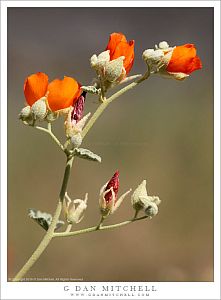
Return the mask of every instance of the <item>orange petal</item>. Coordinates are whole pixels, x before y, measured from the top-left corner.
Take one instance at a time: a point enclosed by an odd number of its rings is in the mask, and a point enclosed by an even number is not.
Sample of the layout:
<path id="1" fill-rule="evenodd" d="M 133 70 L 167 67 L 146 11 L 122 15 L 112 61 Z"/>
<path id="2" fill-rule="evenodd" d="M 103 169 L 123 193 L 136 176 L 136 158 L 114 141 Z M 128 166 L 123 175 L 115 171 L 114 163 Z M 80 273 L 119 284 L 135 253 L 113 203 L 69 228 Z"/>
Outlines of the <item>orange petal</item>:
<path id="1" fill-rule="evenodd" d="M 188 44 L 181 46 L 177 46 L 173 51 L 172 56 L 168 65 L 166 69 L 169 72 L 181 72 L 187 74 L 189 74 L 198 69 L 202 68 L 202 64 L 201 61 L 197 55 L 196 57 L 196 49 L 194 45 L 192 44 Z"/>
<path id="2" fill-rule="evenodd" d="M 27 103 L 31 106 L 39 99 L 44 96 L 45 96 L 47 90 L 48 84 L 48 77 L 45 73 L 39 72 L 35 74 L 33 74 L 27 77 L 24 83 L 24 92 Z"/>
<path id="3" fill-rule="evenodd" d="M 125 35 L 124 35 L 121 33 L 112 33 L 110 36 L 108 44 L 106 48 L 106 50 L 110 50 L 110 57 L 112 56 L 118 43 L 123 42 L 127 42 Z"/>
<path id="4" fill-rule="evenodd" d="M 124 35 L 121 33 L 112 33 L 110 36 L 109 42 L 107 46 L 106 50 L 110 50 L 110 60 L 112 60 L 116 59 L 121 56 L 125 56 L 124 63 L 124 67 L 126 71 L 126 74 L 128 74 L 131 69 L 133 65 L 134 59 L 134 40 L 127 42 L 125 35 Z"/>
<path id="5" fill-rule="evenodd" d="M 62 80 L 56 79 L 51 82 L 48 86 L 48 92 L 49 92 L 47 100 L 48 100 L 48 104 L 51 110 L 53 111 L 57 111 L 72 106 L 77 100 L 81 93 L 80 84 L 74 79 L 70 77 L 64 77 L 64 79 Z"/>
<path id="6" fill-rule="evenodd" d="M 121 56 L 125 56 L 124 62 L 123 62 L 125 70 L 127 75 L 131 69 L 133 65 L 134 59 L 134 41 L 130 41 L 128 42 L 121 42 L 117 45 L 115 50 L 111 58 L 111 60 L 115 59 Z"/>

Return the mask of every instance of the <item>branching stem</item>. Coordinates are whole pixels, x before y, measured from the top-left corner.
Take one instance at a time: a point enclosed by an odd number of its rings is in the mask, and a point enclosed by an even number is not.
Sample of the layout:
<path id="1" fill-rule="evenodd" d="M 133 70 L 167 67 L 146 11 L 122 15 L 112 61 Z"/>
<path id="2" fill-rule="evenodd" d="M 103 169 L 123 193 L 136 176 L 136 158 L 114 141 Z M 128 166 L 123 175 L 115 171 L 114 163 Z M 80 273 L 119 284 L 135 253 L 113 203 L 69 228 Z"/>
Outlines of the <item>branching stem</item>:
<path id="1" fill-rule="evenodd" d="M 105 230 L 109 230 L 124 226 L 140 220 L 146 219 L 149 217 L 147 216 L 141 216 L 143 217 L 135 218 L 119 223 L 110 225 L 102 226 L 97 226 L 91 227 L 84 229 L 76 231 L 70 232 L 66 232 L 54 233 L 53 237 L 68 237 L 78 235 L 95 231 Z"/>
<path id="2" fill-rule="evenodd" d="M 63 152 L 64 150 L 64 148 L 62 144 L 58 139 L 53 133 L 51 129 L 51 125 L 52 124 L 48 123 L 48 128 L 46 128 L 38 126 L 34 126 L 34 128 L 35 128 L 46 133 L 50 135 L 50 136 Z"/>
<path id="3" fill-rule="evenodd" d="M 96 226 L 84 229 L 77 231 L 71 232 L 71 226 L 68 226 L 65 232 L 57 233 L 54 232 L 56 227 L 56 225 L 62 210 L 62 206 L 65 196 L 72 166 L 74 158 L 74 155 L 71 155 L 71 152 L 67 150 L 68 142 L 63 146 L 56 136 L 52 133 L 51 123 L 48 123 L 48 127 L 44 128 L 39 126 L 32 126 L 35 128 L 49 134 L 54 141 L 59 147 L 67 156 L 67 160 L 64 175 L 59 197 L 59 201 L 53 217 L 52 222 L 47 232 L 37 248 L 33 253 L 29 259 L 22 268 L 17 274 L 12 281 L 21 281 L 24 276 L 39 258 L 49 244 L 53 237 L 64 237 L 78 235 L 89 232 L 112 229 L 120 227 L 131 223 L 140 220 L 147 218 L 147 215 L 136 219 L 136 214 L 133 219 L 116 224 L 104 226 L 102 224 L 104 219 L 101 217 L 100 223 Z M 150 76 L 150 71 L 148 67 L 147 72 L 141 77 L 134 82 L 131 83 L 114 94 L 107 99 L 105 99 L 104 95 L 104 91 L 101 93 L 103 101 L 97 109 L 85 127 L 82 133 L 82 138 L 84 138 L 93 125 L 109 104 L 119 97 L 139 84 Z"/>

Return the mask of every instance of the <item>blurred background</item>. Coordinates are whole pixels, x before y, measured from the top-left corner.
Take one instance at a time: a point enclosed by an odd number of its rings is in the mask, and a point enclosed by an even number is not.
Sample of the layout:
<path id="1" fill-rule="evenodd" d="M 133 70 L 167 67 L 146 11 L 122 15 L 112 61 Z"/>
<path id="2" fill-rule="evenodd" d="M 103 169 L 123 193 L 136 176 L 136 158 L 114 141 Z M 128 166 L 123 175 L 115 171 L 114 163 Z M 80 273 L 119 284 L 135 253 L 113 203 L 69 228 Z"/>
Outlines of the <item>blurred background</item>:
<path id="1" fill-rule="evenodd" d="M 8 8 L 8 278 L 14 276 L 30 256 L 44 235 L 43 229 L 28 217 L 28 208 L 34 208 L 53 213 L 56 206 L 65 164 L 65 157 L 48 136 L 22 124 L 18 119 L 18 113 L 24 105 L 23 84 L 26 76 L 40 71 L 48 74 L 51 80 L 65 76 L 74 76 L 82 85 L 90 84 L 95 74 L 90 68 L 89 59 L 93 54 L 102 52 L 106 46 L 111 32 L 123 32 L 128 40 L 135 39 L 135 60 L 131 75 L 145 72 L 145 65 L 141 58 L 143 51 L 164 40 L 173 46 L 188 43 L 195 43 L 204 68 L 194 73 L 183 82 L 153 76 L 137 88 L 128 92 L 111 105 L 100 118 L 83 143 L 83 147 L 88 148 L 102 157 L 102 164 L 75 159 L 68 190 L 71 197 L 80 198 L 89 192 L 89 203 L 84 220 L 73 228 L 78 229 L 96 225 L 99 219 L 98 196 L 100 187 L 119 169 L 120 173 L 120 195 L 131 187 L 135 188 L 143 179 L 147 179 L 148 195 L 158 195 L 162 200 L 159 214 L 151 220 L 141 221 L 112 231 L 92 233 L 80 236 L 53 240 L 41 257 L 26 276 L 28 281 L 32 278 L 42 278 L 67 280 L 71 278 L 86 281 L 213 281 L 213 8 Z M 133 213 L 129 196 L 117 212 L 107 220 L 106 224 L 115 223 L 131 218 Z M 86 112 L 95 110 L 98 105 L 96 97 L 88 94 L 86 108 Z M 54 125 L 55 134 L 64 139 L 63 125 L 61 120 Z"/>

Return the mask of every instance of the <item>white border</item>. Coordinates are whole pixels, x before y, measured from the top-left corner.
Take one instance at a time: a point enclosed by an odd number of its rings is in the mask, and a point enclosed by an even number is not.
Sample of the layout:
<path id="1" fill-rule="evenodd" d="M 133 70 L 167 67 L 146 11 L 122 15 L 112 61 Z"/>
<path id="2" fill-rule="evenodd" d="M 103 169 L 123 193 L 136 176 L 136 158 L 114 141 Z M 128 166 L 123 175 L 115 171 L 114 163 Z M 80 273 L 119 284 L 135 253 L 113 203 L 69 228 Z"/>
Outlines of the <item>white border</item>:
<path id="1" fill-rule="evenodd" d="M 1 235 L 2 254 L 1 259 L 1 273 L 2 299 L 31 299 L 30 295 L 34 295 L 34 299 L 119 299 L 119 293 L 115 292 L 115 296 L 106 297 L 96 296 L 89 296 L 86 291 L 84 297 L 70 296 L 70 292 L 65 292 L 63 287 L 67 286 L 72 289 L 74 283 L 66 282 L 45 282 L 15 283 L 7 282 L 7 266 L 5 257 L 7 252 L 7 233 L 5 229 L 7 226 L 7 136 L 7 115 L 6 111 L 7 105 L 7 81 L 6 83 L 7 74 L 7 7 L 214 7 L 214 24 L 215 36 L 214 47 L 215 51 L 214 104 L 214 199 L 214 234 L 215 238 L 214 245 L 214 255 L 215 259 L 214 268 L 214 282 L 184 282 L 180 283 L 166 282 L 153 283 L 135 282 L 117 282 L 115 285 L 128 286 L 155 286 L 158 292 L 152 292 L 149 297 L 136 294 L 135 297 L 120 297 L 123 299 L 191 299 L 220 299 L 220 194 L 220 89 L 220 1 L 116 1 L 98 1 L 94 2 L 90 1 L 6 1 L 1 3 L 1 76 L 2 80 L 1 85 L 1 164 L 1 226 L 2 230 Z M 75 283 L 79 286 L 96 286 L 97 293 L 102 293 L 102 285 L 114 285 L 113 283 L 102 283 L 89 282 L 85 283 Z"/>
<path id="2" fill-rule="evenodd" d="M 86 1 L 81 1 L 6 1 L 4 2 L 7 7 L 214 7 L 219 6 L 219 0 L 211 1 L 174 1 L 144 1 L 146 0 L 140 1 L 135 1 L 131 0 L 123 1 L 101 1 L 103 0 L 97 1 Z"/>

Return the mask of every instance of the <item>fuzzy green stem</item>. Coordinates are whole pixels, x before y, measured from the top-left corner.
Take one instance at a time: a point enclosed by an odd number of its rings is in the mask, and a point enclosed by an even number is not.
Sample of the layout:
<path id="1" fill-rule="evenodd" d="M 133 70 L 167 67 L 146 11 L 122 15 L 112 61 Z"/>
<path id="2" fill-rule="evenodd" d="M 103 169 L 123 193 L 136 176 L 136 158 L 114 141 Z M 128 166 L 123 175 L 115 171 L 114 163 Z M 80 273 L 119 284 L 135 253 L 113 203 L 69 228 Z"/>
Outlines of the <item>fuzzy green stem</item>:
<path id="1" fill-rule="evenodd" d="M 29 259 L 22 268 L 17 274 L 12 281 L 21 281 L 24 275 L 25 275 L 38 259 L 44 251 L 50 242 L 53 237 L 54 231 L 61 212 L 62 210 L 62 204 L 64 200 L 68 182 L 70 176 L 70 172 L 73 162 L 74 158 L 73 156 L 67 159 L 67 161 L 64 176 L 60 193 L 59 202 L 56 209 L 55 213 L 53 217 L 52 222 L 47 232 L 39 245 Z"/>
<path id="2" fill-rule="evenodd" d="M 59 201 L 51 224 L 46 234 L 35 251 L 34 252 L 29 259 L 22 268 L 13 279 L 12 281 L 21 281 L 24 276 L 34 264 L 38 259 L 44 251 L 50 242 L 53 237 L 54 230 L 62 209 L 62 203 Z"/>
<path id="3" fill-rule="evenodd" d="M 129 220 L 119 223 L 110 225 L 102 226 L 97 226 L 91 227 L 84 229 L 76 231 L 70 232 L 66 232 L 54 233 L 53 237 L 67 237 L 84 234 L 85 233 L 93 232 L 94 231 L 109 230 L 133 223 L 134 222 L 148 218 L 148 216 L 143 216 L 138 218 Z"/>
<path id="4" fill-rule="evenodd" d="M 68 224 L 68 225 L 65 231 L 66 233 L 71 231 L 72 227 L 72 224 Z"/>
<path id="5" fill-rule="evenodd" d="M 101 217 L 101 218 L 98 225 L 97 224 L 97 229 L 99 229 L 102 225 L 105 218 L 102 216 Z"/>
<path id="6" fill-rule="evenodd" d="M 35 128 L 46 133 L 50 135 L 50 136 L 59 147 L 62 151 L 66 151 L 65 150 L 62 144 L 58 139 L 52 132 L 51 130 L 51 126 L 52 125 L 48 126 L 48 129 L 43 127 L 37 126 L 33 127 Z"/>

